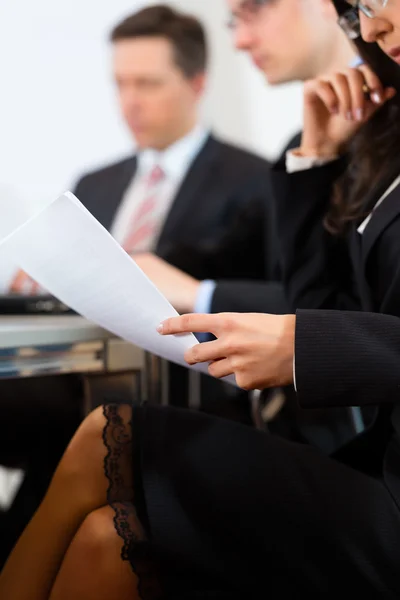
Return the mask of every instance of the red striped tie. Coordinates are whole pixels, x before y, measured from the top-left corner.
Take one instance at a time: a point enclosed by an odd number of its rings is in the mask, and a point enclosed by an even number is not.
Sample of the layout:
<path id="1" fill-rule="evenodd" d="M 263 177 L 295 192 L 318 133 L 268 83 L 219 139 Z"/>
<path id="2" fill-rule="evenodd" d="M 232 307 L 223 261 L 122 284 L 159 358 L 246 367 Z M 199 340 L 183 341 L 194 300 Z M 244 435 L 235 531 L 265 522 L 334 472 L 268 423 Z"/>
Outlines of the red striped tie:
<path id="1" fill-rule="evenodd" d="M 159 225 L 157 217 L 158 198 L 157 187 L 165 179 L 165 173 L 159 166 L 155 166 L 152 170 L 147 179 L 145 197 L 137 209 L 132 216 L 131 223 L 123 244 L 123 248 L 130 254 L 140 251 L 144 252 L 151 250 L 153 240 Z"/>

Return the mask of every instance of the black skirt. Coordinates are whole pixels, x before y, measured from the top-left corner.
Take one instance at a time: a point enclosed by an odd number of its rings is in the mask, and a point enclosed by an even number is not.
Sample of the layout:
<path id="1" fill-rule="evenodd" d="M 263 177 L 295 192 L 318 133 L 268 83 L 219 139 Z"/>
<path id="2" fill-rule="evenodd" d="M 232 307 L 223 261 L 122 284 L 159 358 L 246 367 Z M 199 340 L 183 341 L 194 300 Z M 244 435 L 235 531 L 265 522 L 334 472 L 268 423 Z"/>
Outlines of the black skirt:
<path id="1" fill-rule="evenodd" d="M 110 481 L 109 501 L 116 511 L 115 526 L 124 543 L 122 557 L 130 561 L 141 582 L 141 596 L 144 600 L 173 599 L 237 599 L 278 597 L 294 598 L 303 592 L 310 598 L 336 599 L 340 597 L 400 598 L 400 512 L 383 481 L 344 465 L 305 445 L 295 444 L 250 427 L 188 410 L 146 406 L 138 408 L 110 405 L 103 408 L 107 421 L 103 439 L 108 449 L 104 468 Z M 131 519 L 137 517 L 143 526 L 146 535 L 138 536 L 131 525 Z"/>

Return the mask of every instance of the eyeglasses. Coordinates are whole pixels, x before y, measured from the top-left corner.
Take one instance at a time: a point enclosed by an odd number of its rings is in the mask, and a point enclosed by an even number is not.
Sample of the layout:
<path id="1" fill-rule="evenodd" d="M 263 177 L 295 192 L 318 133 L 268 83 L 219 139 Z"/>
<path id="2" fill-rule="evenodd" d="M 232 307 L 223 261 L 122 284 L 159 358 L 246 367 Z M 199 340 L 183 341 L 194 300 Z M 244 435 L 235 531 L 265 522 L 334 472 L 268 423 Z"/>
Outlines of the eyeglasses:
<path id="1" fill-rule="evenodd" d="M 363 14 L 369 18 L 374 18 L 379 15 L 379 13 L 388 5 L 388 0 L 367 0 L 367 2 L 361 2 L 357 0 L 346 0 L 351 4 L 354 9 L 360 10 Z"/>
<path id="2" fill-rule="evenodd" d="M 273 0 L 243 0 L 239 4 L 237 8 L 232 14 L 227 24 L 228 28 L 234 30 L 237 26 L 239 22 L 251 23 L 255 21 L 258 15 L 261 8 L 267 4 L 271 4 Z"/>
<path id="3" fill-rule="evenodd" d="M 358 11 L 353 7 L 342 14 L 338 19 L 338 23 L 344 32 L 350 40 L 357 39 L 361 34 L 360 23 Z"/>
<path id="4" fill-rule="evenodd" d="M 347 0 L 352 7 L 341 15 L 338 20 L 339 24 L 350 39 L 355 39 L 361 35 L 360 27 L 359 12 L 360 11 L 367 17 L 371 19 L 377 17 L 382 10 L 387 6 L 389 0 L 368 0 L 367 3 L 356 0 Z"/>

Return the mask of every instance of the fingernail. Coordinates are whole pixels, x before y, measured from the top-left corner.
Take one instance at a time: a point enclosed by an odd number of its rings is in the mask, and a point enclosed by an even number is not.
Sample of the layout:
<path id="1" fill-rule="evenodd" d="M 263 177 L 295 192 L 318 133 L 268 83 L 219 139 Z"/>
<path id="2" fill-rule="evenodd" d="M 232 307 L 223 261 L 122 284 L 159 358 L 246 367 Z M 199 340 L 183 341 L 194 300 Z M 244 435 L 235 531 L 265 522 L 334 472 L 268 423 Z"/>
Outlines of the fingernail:
<path id="1" fill-rule="evenodd" d="M 373 92 L 371 95 L 371 99 L 374 103 L 379 104 L 382 102 L 382 98 L 380 93 L 378 92 Z"/>
<path id="2" fill-rule="evenodd" d="M 157 332 L 161 334 L 163 333 L 164 328 L 164 324 L 162 323 L 160 323 L 157 328 Z"/>
<path id="3" fill-rule="evenodd" d="M 348 111 L 346 114 L 346 119 L 350 121 L 353 120 L 353 116 L 351 111 Z"/>
<path id="4" fill-rule="evenodd" d="M 364 112 L 363 109 L 360 108 L 355 110 L 355 117 L 357 121 L 362 121 L 364 116 Z"/>

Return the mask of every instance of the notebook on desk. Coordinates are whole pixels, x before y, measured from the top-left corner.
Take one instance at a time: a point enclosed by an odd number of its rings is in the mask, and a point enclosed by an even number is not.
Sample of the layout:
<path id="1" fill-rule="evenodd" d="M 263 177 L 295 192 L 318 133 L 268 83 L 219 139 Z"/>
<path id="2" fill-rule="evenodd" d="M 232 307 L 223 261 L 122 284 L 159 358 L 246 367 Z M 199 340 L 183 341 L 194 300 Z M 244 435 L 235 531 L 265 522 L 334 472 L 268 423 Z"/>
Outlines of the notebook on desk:
<path id="1" fill-rule="evenodd" d="M 36 314 L 41 315 L 76 314 L 70 308 L 53 296 L 49 295 L 26 296 L 15 294 L 0 294 L 0 315 L 32 315 Z"/>

